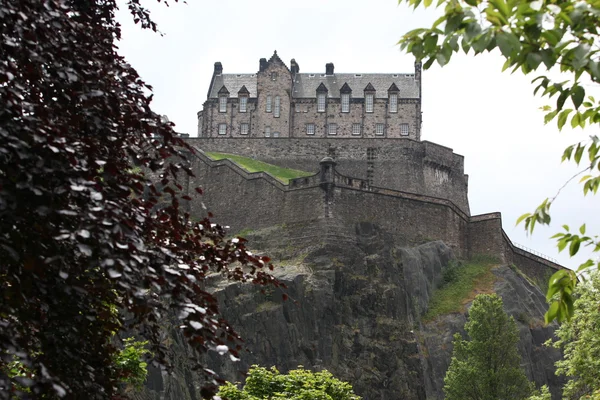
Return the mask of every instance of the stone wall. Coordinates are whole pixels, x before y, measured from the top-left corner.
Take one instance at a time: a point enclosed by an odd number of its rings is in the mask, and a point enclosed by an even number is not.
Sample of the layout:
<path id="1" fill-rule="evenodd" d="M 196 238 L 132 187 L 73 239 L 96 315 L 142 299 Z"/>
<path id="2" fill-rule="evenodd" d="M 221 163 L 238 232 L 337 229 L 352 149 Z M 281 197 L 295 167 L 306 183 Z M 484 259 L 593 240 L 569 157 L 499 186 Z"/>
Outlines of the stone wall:
<path id="1" fill-rule="evenodd" d="M 196 177 L 189 178 L 189 188 L 203 186 L 205 195 L 190 202 L 190 212 L 194 218 L 203 218 L 209 210 L 214 214 L 214 221 L 231 227 L 233 233 L 247 229 L 256 229 L 285 224 L 301 225 L 308 222 L 318 221 L 320 228 L 331 232 L 320 232 L 334 236 L 349 235 L 337 227 L 359 226 L 364 223 L 376 224 L 394 235 L 398 244 L 406 247 L 436 240 L 444 241 L 458 257 L 465 258 L 483 254 L 496 256 L 505 264 L 513 263 L 534 280 L 542 283 L 552 273 L 562 267 L 554 263 L 515 247 L 502 229 L 501 213 L 493 213 L 476 216 L 470 216 L 448 199 L 400 191 L 368 185 L 368 181 L 346 177 L 331 169 L 336 165 L 332 160 L 321 163 L 321 171 L 312 177 L 294 179 L 288 187 L 266 173 L 248 173 L 229 160 L 212 161 L 199 150 L 190 165 Z M 297 240 L 308 241 L 319 235 L 308 232 Z"/>
<path id="2" fill-rule="evenodd" d="M 318 168 L 318 163 L 323 157 L 330 156 L 338 162 L 337 170 L 344 175 L 368 180 L 371 185 L 435 197 L 445 198 L 451 201 L 469 215 L 468 193 L 468 179 L 464 172 L 464 160 L 462 156 L 453 153 L 452 149 L 429 142 L 406 139 L 372 138 L 349 138 L 343 141 L 326 138 L 191 138 L 188 142 L 206 151 L 216 151 L 243 155 L 284 167 L 315 172 Z"/>
<path id="3" fill-rule="evenodd" d="M 214 215 L 213 220 L 223 225 L 231 226 L 233 232 L 238 232 L 245 229 L 257 229 L 285 223 L 293 223 L 322 217 L 323 203 L 323 191 L 317 186 L 304 187 L 293 190 L 287 190 L 283 184 L 265 173 L 247 173 L 229 160 L 213 161 L 201 155 L 192 160 L 191 168 L 195 176 L 189 179 L 189 188 L 202 187 L 204 192 L 202 196 L 194 198 L 190 205 L 190 212 L 193 217 L 199 219 L 205 217 L 209 211 Z"/>

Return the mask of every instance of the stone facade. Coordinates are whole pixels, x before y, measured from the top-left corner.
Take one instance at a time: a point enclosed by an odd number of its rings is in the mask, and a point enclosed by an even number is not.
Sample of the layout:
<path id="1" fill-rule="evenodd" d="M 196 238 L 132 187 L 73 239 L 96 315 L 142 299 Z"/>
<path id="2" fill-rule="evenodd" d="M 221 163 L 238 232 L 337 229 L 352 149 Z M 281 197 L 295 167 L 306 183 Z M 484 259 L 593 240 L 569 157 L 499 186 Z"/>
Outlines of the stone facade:
<path id="1" fill-rule="evenodd" d="M 202 110 L 198 114 L 198 137 L 268 137 L 391 138 L 409 138 L 419 141 L 421 128 L 421 64 L 415 64 L 415 73 L 405 74 L 336 74 L 332 63 L 327 63 L 325 73 L 300 73 L 299 65 L 292 59 L 289 69 L 276 53 L 268 60 L 260 59 L 258 72 L 254 74 L 224 74 L 221 62 L 216 62 L 207 98 Z"/>

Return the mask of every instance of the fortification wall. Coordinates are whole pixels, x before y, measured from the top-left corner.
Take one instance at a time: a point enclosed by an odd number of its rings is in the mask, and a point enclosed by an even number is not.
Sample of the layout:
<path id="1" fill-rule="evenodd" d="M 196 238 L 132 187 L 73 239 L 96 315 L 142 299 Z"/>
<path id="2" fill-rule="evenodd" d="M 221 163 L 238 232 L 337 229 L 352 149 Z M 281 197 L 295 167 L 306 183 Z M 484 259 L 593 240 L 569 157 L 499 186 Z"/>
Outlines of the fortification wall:
<path id="1" fill-rule="evenodd" d="M 332 218 L 338 219 L 351 226 L 361 222 L 372 222 L 377 224 L 394 235 L 395 242 L 403 246 L 412 246 L 435 240 L 441 240 L 451 247 L 458 257 L 467 257 L 465 242 L 468 226 L 468 220 L 451 208 L 442 203 L 423 201 L 408 197 L 401 197 L 396 195 L 365 191 L 352 188 L 336 187 L 333 192 L 330 211 Z"/>
<path id="2" fill-rule="evenodd" d="M 434 240 L 442 240 L 452 248 L 458 257 L 467 258 L 474 255 L 485 254 L 499 257 L 503 263 L 513 263 L 531 278 L 538 282 L 547 281 L 548 276 L 562 266 L 516 247 L 504 233 L 500 213 L 492 213 L 471 217 L 448 199 L 403 192 L 369 185 L 368 181 L 346 177 L 333 170 L 333 162 L 314 176 L 293 180 L 288 187 L 265 173 L 248 173 L 229 160 L 213 161 L 200 152 L 192 159 L 191 167 L 196 177 L 189 178 L 189 188 L 204 187 L 204 195 L 190 203 L 191 216 L 202 219 L 209 210 L 214 214 L 214 221 L 231 227 L 233 233 L 246 229 L 258 229 L 283 224 L 310 225 L 310 229 L 303 231 L 297 240 L 313 240 L 321 236 L 346 234 L 346 230 L 362 222 L 374 222 L 395 237 L 396 244 L 411 246 Z"/>
<path id="3" fill-rule="evenodd" d="M 331 138 L 254 138 L 189 138 L 189 142 L 205 151 L 212 151 L 239 154 L 284 167 L 316 172 L 318 168 L 318 163 L 323 157 L 330 156 L 338 162 L 338 171 L 345 175 L 368 180 L 371 185 L 429 196 L 444 198 L 451 201 L 467 214 L 470 214 L 467 195 L 468 189 L 468 179 L 464 172 L 464 160 L 462 156 L 453 153 L 452 149 L 429 142 L 408 139 L 368 138 L 346 138 L 342 140 Z"/>
<path id="4" fill-rule="evenodd" d="M 247 228 L 258 229 L 284 223 L 293 223 L 322 217 L 323 211 L 323 191 L 316 185 L 286 191 L 286 186 L 269 175 L 264 173 L 248 173 L 229 160 L 213 161 L 202 155 L 192 158 L 191 168 L 195 176 L 189 178 L 189 188 L 202 187 L 204 191 L 203 195 L 194 199 L 190 205 L 190 214 L 196 218 L 204 218 L 209 211 L 214 215 L 213 220 L 223 225 L 231 226 L 234 233 Z"/>
<path id="5" fill-rule="evenodd" d="M 472 217 L 469 226 L 468 236 L 469 254 L 472 255 L 483 254 L 499 256 L 502 262 L 508 264 L 513 264 L 529 277 L 537 283 L 546 283 L 551 275 L 563 267 L 555 262 L 531 253 L 515 246 L 502 229 L 501 213 L 491 213 Z"/>

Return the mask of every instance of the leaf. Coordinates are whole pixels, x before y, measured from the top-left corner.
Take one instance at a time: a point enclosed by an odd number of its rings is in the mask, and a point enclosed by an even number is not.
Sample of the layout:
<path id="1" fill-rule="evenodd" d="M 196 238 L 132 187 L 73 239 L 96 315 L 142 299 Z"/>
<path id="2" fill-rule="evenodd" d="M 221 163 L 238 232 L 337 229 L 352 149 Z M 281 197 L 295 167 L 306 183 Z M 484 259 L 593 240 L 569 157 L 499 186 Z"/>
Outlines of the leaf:
<path id="1" fill-rule="evenodd" d="M 585 224 L 581 225 L 579 230 L 582 235 L 585 235 L 586 229 L 586 224 L 584 223 Z"/>
<path id="2" fill-rule="evenodd" d="M 569 91 L 565 90 L 561 90 L 561 94 L 559 96 L 557 100 L 557 110 L 561 110 L 562 109 L 565 102 L 569 95 Z"/>
<path id="3" fill-rule="evenodd" d="M 571 127 L 574 128 L 578 127 L 580 125 L 580 121 L 581 115 L 578 111 L 572 118 L 571 121 Z"/>
<path id="4" fill-rule="evenodd" d="M 566 123 L 568 116 L 573 110 L 571 109 L 565 109 L 560 112 L 557 125 L 559 130 L 563 130 L 562 129 Z"/>
<path id="5" fill-rule="evenodd" d="M 575 107 L 575 109 L 578 109 L 582 103 L 585 96 L 585 91 L 582 86 L 577 85 L 572 88 L 571 93 L 571 98 Z"/>
<path id="6" fill-rule="evenodd" d="M 566 160 L 570 160 L 574 149 L 574 145 L 572 145 L 565 148 L 561 160 L 563 162 Z"/>
<path id="7" fill-rule="evenodd" d="M 575 163 L 579 165 L 582 157 L 585 146 L 582 146 L 580 142 L 578 145 L 577 143 L 577 148 L 575 152 L 574 159 Z M 574 117 L 575 119 L 575 116 L 579 115 L 579 113 L 577 113 Z M 572 124 L 573 126 L 573 121 Z"/>
<path id="8" fill-rule="evenodd" d="M 575 256 L 579 250 L 580 246 L 580 241 L 578 240 L 572 240 L 570 245 L 569 252 L 569 253 L 571 257 Z"/>
<path id="9" fill-rule="evenodd" d="M 554 301 L 550 306 L 548 310 L 545 315 L 545 322 L 546 324 L 550 324 L 551 322 L 557 318 L 557 315 L 560 303 L 558 301 Z"/>
<path id="10" fill-rule="evenodd" d="M 517 219 L 516 224 L 517 225 L 519 225 L 522 221 L 531 216 L 531 214 L 530 213 L 526 213 L 522 215 Z"/>

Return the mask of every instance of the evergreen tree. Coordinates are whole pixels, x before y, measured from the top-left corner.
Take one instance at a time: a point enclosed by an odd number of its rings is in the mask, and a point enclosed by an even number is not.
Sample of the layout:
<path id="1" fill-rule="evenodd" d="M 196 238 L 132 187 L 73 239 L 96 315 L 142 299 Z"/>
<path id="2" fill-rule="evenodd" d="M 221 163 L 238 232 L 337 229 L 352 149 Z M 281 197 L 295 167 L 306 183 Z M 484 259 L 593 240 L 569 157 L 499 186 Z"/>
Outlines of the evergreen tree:
<path id="1" fill-rule="evenodd" d="M 502 301 L 497 295 L 478 295 L 469 311 L 469 319 L 465 326 L 468 339 L 464 340 L 459 333 L 455 335 L 453 344 L 454 348 L 453 355 L 450 366 L 446 374 L 444 390 L 447 400 L 513 400 L 527 398 L 531 393 L 531 386 L 520 366 L 520 358 L 516 347 L 519 337 L 515 321 L 504 312 Z"/>

